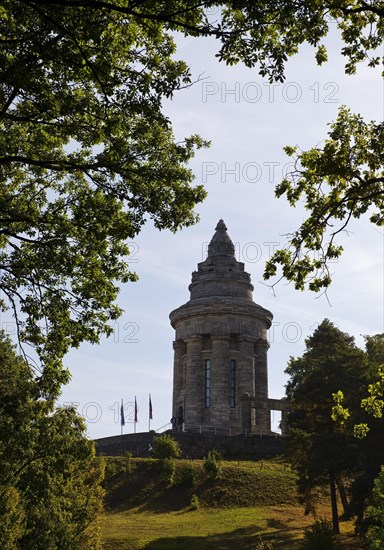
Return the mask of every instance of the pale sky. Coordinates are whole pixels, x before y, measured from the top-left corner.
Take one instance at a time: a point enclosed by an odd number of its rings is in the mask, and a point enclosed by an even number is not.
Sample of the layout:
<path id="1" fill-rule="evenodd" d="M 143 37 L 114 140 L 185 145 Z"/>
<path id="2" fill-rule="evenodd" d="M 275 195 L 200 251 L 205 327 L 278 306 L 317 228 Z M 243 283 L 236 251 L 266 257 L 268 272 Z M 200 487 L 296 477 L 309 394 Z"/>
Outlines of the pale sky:
<path id="1" fill-rule="evenodd" d="M 204 183 L 209 196 L 197 209 L 201 219 L 200 223 L 175 235 L 169 232 L 157 232 L 150 222 L 132 244 L 131 268 L 139 275 L 139 282 L 126 284 L 121 290 L 119 302 L 126 312 L 117 323 L 115 335 L 95 346 L 85 344 L 70 353 L 65 361 L 72 374 L 72 382 L 64 389 L 60 402 L 75 402 L 87 421 L 89 436 L 94 438 L 120 434 L 119 405 L 122 398 L 126 404 L 126 423 L 124 433 L 133 433 L 133 424 L 129 420 L 135 395 L 139 406 L 138 432 L 148 431 L 148 393 L 152 395 L 153 413 L 152 429 L 157 429 L 168 423 L 172 413 L 173 330 L 169 322 L 169 313 L 190 299 L 188 289 L 192 272 L 205 257 L 205 250 L 219 219 L 223 218 L 236 248 L 238 260 L 243 261 L 254 285 L 254 301 L 273 312 L 274 320 L 270 333 L 269 368 L 269 396 L 275 398 L 284 397 L 286 378 L 284 371 L 290 356 L 301 356 L 305 345 L 304 340 L 326 316 L 341 329 L 355 336 L 358 345 L 363 346 L 362 335 L 383 332 L 383 274 L 384 242 L 383 231 L 370 224 L 366 218 L 350 224 L 349 233 L 342 236 L 345 252 L 333 268 L 333 283 L 328 293 L 329 300 L 309 292 L 299 292 L 284 282 L 278 284 L 275 297 L 262 281 L 263 266 L 271 251 L 285 242 L 283 235 L 296 229 L 304 218 L 304 209 L 291 209 L 286 200 L 274 198 L 274 187 L 280 180 L 288 160 L 282 149 L 286 145 L 298 145 L 304 150 L 320 144 L 326 137 L 328 123 L 335 120 L 338 109 L 343 103 L 369 120 L 383 118 L 383 86 L 379 72 L 360 66 L 356 76 L 346 78 L 338 40 L 335 32 L 328 41 L 330 61 L 322 67 L 316 67 L 313 49 L 306 45 L 287 65 L 285 83 L 271 86 L 253 70 L 241 66 L 227 67 L 213 57 L 219 47 L 213 39 L 178 38 L 179 47 L 176 56 L 189 62 L 195 79 L 202 73 L 204 79 L 188 89 L 180 91 L 164 108 L 172 121 L 177 139 L 196 133 L 213 142 L 210 149 L 198 152 L 191 165 L 198 183 Z"/>

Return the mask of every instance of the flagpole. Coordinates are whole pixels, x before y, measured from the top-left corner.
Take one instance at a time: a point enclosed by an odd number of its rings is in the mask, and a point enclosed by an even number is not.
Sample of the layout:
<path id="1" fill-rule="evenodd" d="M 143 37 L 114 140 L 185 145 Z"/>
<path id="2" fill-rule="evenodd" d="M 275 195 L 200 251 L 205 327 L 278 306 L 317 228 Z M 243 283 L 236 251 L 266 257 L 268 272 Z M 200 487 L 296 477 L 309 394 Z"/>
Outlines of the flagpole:
<path id="1" fill-rule="evenodd" d="M 135 402 L 134 419 L 134 434 L 136 434 L 136 430 L 137 416 L 137 400 L 135 395 Z"/>
<path id="2" fill-rule="evenodd" d="M 120 415 L 121 433 L 121 437 L 123 434 L 123 427 L 125 424 L 125 418 L 124 411 L 123 398 L 121 401 Z"/>
<path id="3" fill-rule="evenodd" d="M 149 394 L 149 422 L 148 426 L 149 426 L 148 432 L 150 432 L 150 426 L 152 415 L 152 407 L 151 398 L 151 394 Z"/>

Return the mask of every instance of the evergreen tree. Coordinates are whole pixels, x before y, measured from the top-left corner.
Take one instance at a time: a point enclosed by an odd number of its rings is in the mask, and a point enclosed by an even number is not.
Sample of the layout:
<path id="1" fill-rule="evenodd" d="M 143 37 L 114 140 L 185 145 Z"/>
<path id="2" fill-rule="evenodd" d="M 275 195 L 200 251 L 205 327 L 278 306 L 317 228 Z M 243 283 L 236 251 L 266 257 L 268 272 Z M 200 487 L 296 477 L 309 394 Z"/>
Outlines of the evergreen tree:
<path id="1" fill-rule="evenodd" d="M 382 467 L 380 472 L 374 483 L 374 486 L 369 506 L 367 509 L 367 521 L 369 522 L 369 526 L 367 536 L 367 548 L 370 550 L 381 550 L 384 546 L 384 467 Z"/>
<path id="2" fill-rule="evenodd" d="M 359 445 L 359 453 L 360 471 L 355 475 L 351 488 L 351 495 L 350 510 L 357 518 L 356 524 L 357 530 L 364 535 L 370 525 L 370 518 L 366 516 L 366 507 L 370 500 L 375 480 L 380 472 L 381 466 L 384 462 L 384 435 L 383 431 L 384 383 L 384 334 L 378 334 L 371 336 L 365 336 L 365 355 L 368 366 L 369 380 L 364 384 L 359 393 L 359 400 L 351 402 L 345 399 L 344 392 L 345 383 L 334 396 L 334 404 L 332 416 L 336 423 L 337 427 L 350 437 L 354 437 Z"/>
<path id="3" fill-rule="evenodd" d="M 340 487 L 344 504 L 346 504 L 342 483 L 344 474 L 353 472 L 359 466 L 357 453 L 359 446 L 357 441 L 340 430 L 332 419 L 333 395 L 340 387 L 344 388 L 347 401 L 355 406 L 361 397 L 362 388 L 367 384 L 369 370 L 364 352 L 355 346 L 354 338 L 343 332 L 326 319 L 318 326 L 313 335 L 306 339 L 306 350 L 300 358 L 291 358 L 286 371 L 290 376 L 286 389 L 287 396 L 291 409 L 289 421 L 291 435 L 290 458 L 299 475 L 299 489 L 309 511 L 313 507 L 315 490 L 319 487 L 329 485 L 331 497 L 332 514 L 334 531 L 338 532 L 338 515 L 336 495 L 337 485 Z"/>

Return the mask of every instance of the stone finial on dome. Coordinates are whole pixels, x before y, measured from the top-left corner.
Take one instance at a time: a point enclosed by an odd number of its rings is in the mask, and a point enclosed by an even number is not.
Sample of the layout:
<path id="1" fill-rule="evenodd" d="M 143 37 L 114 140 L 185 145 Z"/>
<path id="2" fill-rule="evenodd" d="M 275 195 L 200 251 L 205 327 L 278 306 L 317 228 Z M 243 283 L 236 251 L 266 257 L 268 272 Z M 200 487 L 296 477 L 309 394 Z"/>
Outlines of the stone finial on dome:
<path id="1" fill-rule="evenodd" d="M 219 255 L 228 255 L 235 256 L 235 248 L 227 232 L 227 228 L 223 220 L 220 219 L 216 227 L 215 233 L 208 247 L 208 257 Z"/>
<path id="2" fill-rule="evenodd" d="M 216 226 L 215 231 L 227 231 L 227 228 L 223 219 L 220 219 Z"/>

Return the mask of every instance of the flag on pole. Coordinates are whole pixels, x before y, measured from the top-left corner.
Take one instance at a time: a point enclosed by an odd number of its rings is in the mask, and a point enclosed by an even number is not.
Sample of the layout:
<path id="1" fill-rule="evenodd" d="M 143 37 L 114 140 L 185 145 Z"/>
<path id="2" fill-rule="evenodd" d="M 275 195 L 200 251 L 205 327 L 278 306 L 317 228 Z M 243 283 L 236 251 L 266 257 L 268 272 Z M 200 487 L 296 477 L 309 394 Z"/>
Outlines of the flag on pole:
<path id="1" fill-rule="evenodd" d="M 134 416 L 134 422 L 137 423 L 138 421 L 138 410 L 136 397 L 135 395 L 135 399 Z"/>
<path id="2" fill-rule="evenodd" d="M 149 419 L 152 420 L 153 418 L 153 414 L 151 398 L 151 394 L 149 394 Z"/>
<path id="3" fill-rule="evenodd" d="M 123 399 L 122 399 L 120 411 L 120 416 L 121 426 L 124 426 L 125 424 L 125 417 L 124 412 Z"/>

